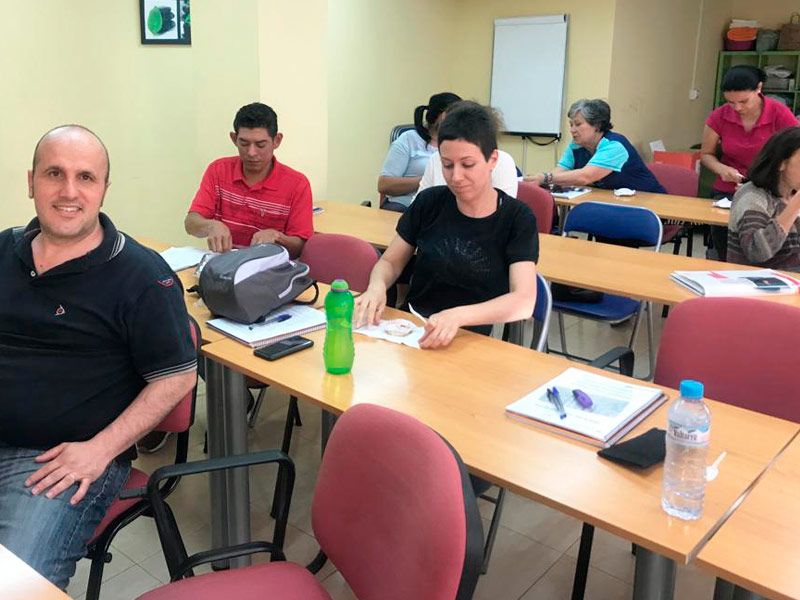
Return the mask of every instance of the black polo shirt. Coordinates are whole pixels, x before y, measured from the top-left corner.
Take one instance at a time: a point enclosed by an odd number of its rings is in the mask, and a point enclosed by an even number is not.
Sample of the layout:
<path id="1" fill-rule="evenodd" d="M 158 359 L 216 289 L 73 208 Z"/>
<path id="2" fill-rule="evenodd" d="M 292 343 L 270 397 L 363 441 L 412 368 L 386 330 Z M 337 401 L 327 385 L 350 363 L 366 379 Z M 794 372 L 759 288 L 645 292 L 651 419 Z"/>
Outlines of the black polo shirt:
<path id="1" fill-rule="evenodd" d="M 99 218 L 105 233 L 101 245 L 82 257 L 64 263 L 38 276 L 35 270 L 30 241 L 40 232 L 37 218 L 23 231 L 0 231 L 0 441 L 8 445 L 31 448 L 48 448 L 62 442 L 88 440 L 108 425 L 135 399 L 147 382 L 196 369 L 196 354 L 190 335 L 180 282 L 160 255 L 119 232 L 102 212 Z"/>

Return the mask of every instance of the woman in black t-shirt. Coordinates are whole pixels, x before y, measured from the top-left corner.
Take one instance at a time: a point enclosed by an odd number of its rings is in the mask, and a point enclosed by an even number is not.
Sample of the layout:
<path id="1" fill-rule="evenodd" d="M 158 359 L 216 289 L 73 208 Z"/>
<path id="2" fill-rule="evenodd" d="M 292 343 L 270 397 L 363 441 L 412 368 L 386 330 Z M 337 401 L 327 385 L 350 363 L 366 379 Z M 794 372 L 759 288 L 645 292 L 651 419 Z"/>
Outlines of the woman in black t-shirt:
<path id="1" fill-rule="evenodd" d="M 491 186 L 491 173 L 497 161 L 496 121 L 492 110 L 472 102 L 461 102 L 451 106 L 439 129 L 439 147 L 447 186 L 430 188 L 421 193 L 398 223 L 396 236 L 372 271 L 368 288 L 356 301 L 354 320 L 355 326 L 379 322 L 386 303 L 386 290 L 394 282 L 416 251 L 417 255 L 407 302 L 428 319 L 419 345 L 424 348 L 446 347 L 455 336 L 459 327 L 469 327 L 487 333 L 492 323 L 521 320 L 531 316 L 536 298 L 536 262 L 538 258 L 538 237 L 535 217 L 528 207 Z"/>

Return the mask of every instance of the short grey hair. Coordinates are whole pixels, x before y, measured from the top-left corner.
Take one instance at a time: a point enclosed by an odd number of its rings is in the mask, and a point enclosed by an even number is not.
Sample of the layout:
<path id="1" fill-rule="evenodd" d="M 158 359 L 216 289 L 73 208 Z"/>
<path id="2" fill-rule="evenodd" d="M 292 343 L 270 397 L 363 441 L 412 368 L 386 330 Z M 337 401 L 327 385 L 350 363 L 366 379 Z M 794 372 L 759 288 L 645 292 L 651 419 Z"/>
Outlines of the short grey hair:
<path id="1" fill-rule="evenodd" d="M 610 131 L 613 127 L 611 120 L 611 110 L 609 105 L 606 101 L 599 99 L 580 99 L 571 105 L 568 112 L 568 116 L 571 120 L 577 113 L 581 114 L 586 122 L 593 126 L 602 133 Z"/>

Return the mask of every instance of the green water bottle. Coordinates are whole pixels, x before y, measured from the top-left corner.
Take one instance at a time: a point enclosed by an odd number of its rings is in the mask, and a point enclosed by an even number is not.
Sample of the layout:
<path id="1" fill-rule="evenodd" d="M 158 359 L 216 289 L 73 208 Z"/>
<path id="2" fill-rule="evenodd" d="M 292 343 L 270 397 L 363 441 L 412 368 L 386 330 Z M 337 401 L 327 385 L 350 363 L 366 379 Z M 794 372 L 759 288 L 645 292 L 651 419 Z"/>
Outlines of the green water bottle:
<path id="1" fill-rule="evenodd" d="M 324 300 L 327 323 L 323 354 L 325 366 L 328 373 L 335 374 L 348 374 L 351 370 L 354 358 L 354 344 L 352 334 L 352 321 L 354 306 L 354 301 L 346 281 L 337 278 L 331 285 L 331 289 Z"/>

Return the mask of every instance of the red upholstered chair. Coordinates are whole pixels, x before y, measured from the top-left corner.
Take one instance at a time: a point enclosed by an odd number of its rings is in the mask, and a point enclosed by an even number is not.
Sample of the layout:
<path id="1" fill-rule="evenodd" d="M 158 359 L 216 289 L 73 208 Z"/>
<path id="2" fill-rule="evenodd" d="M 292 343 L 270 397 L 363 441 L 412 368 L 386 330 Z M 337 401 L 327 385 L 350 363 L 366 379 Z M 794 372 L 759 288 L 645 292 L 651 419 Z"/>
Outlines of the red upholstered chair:
<path id="1" fill-rule="evenodd" d="M 662 163 L 651 163 L 646 165 L 668 194 L 693 197 L 697 196 L 699 183 L 699 176 L 697 172 L 682 166 Z M 673 253 L 677 255 L 680 251 L 681 237 L 685 235 L 687 239 L 687 255 L 691 257 L 692 249 L 691 224 L 670 220 L 664 222 L 663 243 L 673 242 L 674 246 Z"/>
<path id="2" fill-rule="evenodd" d="M 777 417 L 800 422 L 800 402 L 796 392 L 797 370 L 792 360 L 787 360 L 787 352 L 796 347 L 800 336 L 800 308 L 752 298 L 696 298 L 681 303 L 673 308 L 665 324 L 658 354 L 654 381 L 658 384 L 677 388 L 681 379 L 695 379 L 704 383 L 705 395 L 710 398 Z"/>
<path id="3" fill-rule="evenodd" d="M 112 541 L 119 531 L 141 515 L 152 516 L 149 512 L 149 503 L 144 496 L 144 490 L 148 480 L 148 475 L 137 468 L 132 468 L 128 480 L 124 486 L 120 497 L 112 503 L 87 546 L 87 556 L 91 561 L 90 573 L 86 595 L 86 600 L 95 600 L 99 597 L 104 565 L 113 558 L 109 550 Z M 194 419 L 196 385 L 165 418 L 154 430 L 165 432 L 176 433 L 176 445 L 175 464 L 185 463 L 187 459 L 189 439 L 189 429 Z M 181 477 L 173 477 L 164 481 L 158 492 L 165 497 L 172 493 L 177 486 Z M 193 343 L 197 349 L 201 339 L 199 327 L 195 320 L 190 317 L 190 329 Z"/>
<path id="4" fill-rule="evenodd" d="M 310 269 L 310 276 L 318 282 L 329 284 L 335 279 L 345 279 L 348 283 L 351 290 L 359 292 L 365 291 L 369 282 L 370 272 L 380 257 L 374 247 L 367 242 L 359 238 L 342 234 L 315 233 L 305 244 L 299 260 L 309 265 Z"/>
<path id="5" fill-rule="evenodd" d="M 466 600 L 472 597 L 477 580 L 482 551 L 481 523 L 468 475 L 456 452 L 438 434 L 412 417 L 375 405 L 359 404 L 346 411 L 338 420 L 329 439 L 319 472 L 312 506 L 312 526 L 323 553 L 328 556 L 360 600 Z M 328 594 L 310 571 L 288 562 L 273 562 L 183 579 L 185 569 L 199 564 L 183 554 L 177 561 L 169 558 L 168 546 L 175 542 L 173 524 L 161 514 L 164 503 L 156 496 L 153 501 L 158 526 L 173 583 L 147 593 L 140 600 L 235 598 L 239 600 L 331 600 Z M 288 507 L 282 505 L 276 527 L 282 534 Z M 167 476 L 172 469 L 194 468 L 193 463 L 178 467 L 168 467 L 153 477 Z M 217 560 L 214 552 L 203 553 L 203 562 Z"/>
<path id="6" fill-rule="evenodd" d="M 708 398 L 800 423 L 800 401 L 796 392 L 797 369 L 793 361 L 787 359 L 787 349 L 793 349 L 800 338 L 800 308 L 751 298 L 709 298 L 701 297 L 684 301 L 672 309 L 663 330 L 655 368 L 654 383 L 677 389 L 682 379 L 693 379 L 704 383 L 704 395 Z M 592 526 L 584 525 L 576 572 L 575 587 L 580 582 L 579 594 L 572 597 L 581 599 L 591 550 Z"/>
<path id="7" fill-rule="evenodd" d="M 537 221 L 538 233 L 550 233 L 553 225 L 553 217 L 555 210 L 555 202 L 550 192 L 533 182 L 520 181 L 518 185 L 517 199 L 525 203 L 532 211 L 536 217 Z"/>

